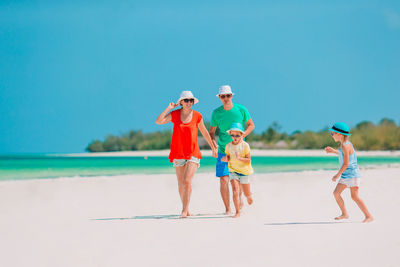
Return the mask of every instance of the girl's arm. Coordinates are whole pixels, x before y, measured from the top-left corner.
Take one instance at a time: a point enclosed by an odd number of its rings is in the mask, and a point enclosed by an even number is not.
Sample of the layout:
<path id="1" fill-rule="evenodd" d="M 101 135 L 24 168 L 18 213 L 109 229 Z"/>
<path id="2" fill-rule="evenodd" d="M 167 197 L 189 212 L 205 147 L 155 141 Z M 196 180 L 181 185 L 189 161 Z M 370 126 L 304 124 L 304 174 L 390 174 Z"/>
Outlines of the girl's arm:
<path id="1" fill-rule="evenodd" d="M 239 152 L 237 152 L 236 157 L 237 159 L 241 161 L 246 163 L 250 163 L 251 161 L 251 157 L 250 153 L 246 154 L 245 157 L 240 157 Z"/>
<path id="2" fill-rule="evenodd" d="M 329 146 L 325 147 L 326 154 L 327 153 L 331 153 L 338 154 L 339 152 L 339 151 Z"/>
<path id="3" fill-rule="evenodd" d="M 338 172 L 333 178 L 332 180 L 335 181 L 339 178 L 342 173 L 347 169 L 349 162 L 349 157 L 351 150 L 351 146 L 349 143 L 348 145 L 342 146 L 343 156 L 343 160 L 344 160 L 343 164 Z"/>
<path id="4" fill-rule="evenodd" d="M 155 123 L 160 125 L 163 124 L 169 123 L 171 120 L 171 114 L 169 112 L 173 109 L 179 105 L 171 102 L 168 106 L 157 118 L 155 122 Z"/>
<path id="5" fill-rule="evenodd" d="M 220 159 L 222 160 L 220 161 L 226 162 L 230 161 L 230 155 L 226 155 Z"/>
<path id="6" fill-rule="evenodd" d="M 215 142 L 213 142 L 208 131 L 207 130 L 204 124 L 203 120 L 202 118 L 198 126 L 201 133 L 209 145 L 212 150 L 213 156 L 215 158 L 217 158 L 217 148 L 215 144 Z"/>

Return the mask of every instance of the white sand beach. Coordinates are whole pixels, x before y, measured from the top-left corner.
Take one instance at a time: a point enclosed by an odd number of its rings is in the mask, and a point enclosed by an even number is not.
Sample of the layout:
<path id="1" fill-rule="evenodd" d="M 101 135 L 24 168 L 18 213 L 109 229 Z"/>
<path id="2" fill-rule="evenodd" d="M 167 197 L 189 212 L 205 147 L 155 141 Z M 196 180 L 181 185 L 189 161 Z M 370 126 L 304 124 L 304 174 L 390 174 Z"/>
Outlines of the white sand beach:
<path id="1" fill-rule="evenodd" d="M 161 156 L 168 156 L 170 151 L 171 150 L 151 150 L 147 151 L 131 151 L 109 152 L 83 153 L 59 154 L 58 156 L 83 157 L 132 157 L 136 156 L 140 157 Z M 333 154 L 328 154 L 322 149 L 298 150 L 279 149 L 262 150 L 252 149 L 252 156 L 297 156 L 301 157 L 318 156 L 337 156 Z M 357 156 L 376 156 L 399 157 L 400 155 L 400 151 L 396 150 L 394 151 L 357 151 Z M 212 156 L 211 150 L 201 150 L 202 156 Z M 48 154 L 51 155 L 56 156 L 57 154 Z"/>
<path id="2" fill-rule="evenodd" d="M 399 208 L 400 204 L 400 168 L 382 168 L 364 170 L 360 194 L 375 218 L 374 223 L 362 224 L 363 215 L 351 198 L 349 192 L 345 192 L 344 197 L 351 217 L 348 221 L 337 222 L 332 219 L 340 213 L 332 194 L 335 185 L 331 180 L 334 171 L 312 171 L 293 173 L 257 174 L 253 176 L 252 186 L 255 201 L 253 206 L 245 205 L 242 217 L 235 219 L 222 215 L 223 207 L 219 194 L 219 184 L 213 174 L 197 174 L 193 182 L 193 192 L 190 211 L 196 216 L 179 220 L 180 206 L 175 175 L 136 175 L 112 177 L 80 178 L 67 178 L 19 181 L 5 181 L 0 183 L 0 237 L 1 266 L 38 266 L 42 267 L 81 266 L 284 266 L 400 266 L 399 254 L 400 248 Z"/>

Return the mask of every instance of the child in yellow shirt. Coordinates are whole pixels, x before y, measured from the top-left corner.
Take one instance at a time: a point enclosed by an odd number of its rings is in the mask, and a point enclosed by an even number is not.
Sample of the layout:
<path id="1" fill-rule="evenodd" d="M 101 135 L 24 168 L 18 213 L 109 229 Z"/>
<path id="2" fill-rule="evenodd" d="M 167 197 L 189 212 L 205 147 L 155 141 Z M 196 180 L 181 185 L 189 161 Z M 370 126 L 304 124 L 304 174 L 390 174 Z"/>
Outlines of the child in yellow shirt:
<path id="1" fill-rule="evenodd" d="M 227 132 L 232 138 L 232 142 L 227 144 L 225 150 L 226 156 L 221 159 L 223 161 L 228 162 L 229 174 L 230 179 L 232 187 L 233 195 L 233 200 L 235 207 L 236 213 L 233 218 L 236 218 L 240 216 L 240 196 L 242 189 L 247 199 L 248 204 L 250 205 L 254 202 L 251 195 L 250 186 L 249 175 L 253 174 L 253 169 L 251 165 L 251 161 L 250 148 L 249 144 L 243 141 L 243 136 L 244 130 L 243 126 L 239 123 L 233 123 L 230 128 Z"/>

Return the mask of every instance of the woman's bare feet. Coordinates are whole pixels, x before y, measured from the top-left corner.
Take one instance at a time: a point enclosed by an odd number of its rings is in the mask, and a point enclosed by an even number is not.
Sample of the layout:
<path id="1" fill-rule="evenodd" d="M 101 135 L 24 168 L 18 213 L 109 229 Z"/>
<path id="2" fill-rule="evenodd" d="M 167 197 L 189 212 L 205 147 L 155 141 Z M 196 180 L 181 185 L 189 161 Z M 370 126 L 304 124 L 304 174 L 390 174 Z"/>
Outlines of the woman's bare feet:
<path id="1" fill-rule="evenodd" d="M 182 211 L 180 218 L 187 218 L 185 217 L 190 216 L 189 212 L 187 211 Z"/>
<path id="2" fill-rule="evenodd" d="M 366 217 L 363 221 L 363 223 L 366 223 L 371 222 L 375 219 L 371 216 L 370 217 Z"/>
<path id="3" fill-rule="evenodd" d="M 233 218 L 237 218 L 240 217 L 241 213 L 240 215 L 240 212 L 236 212 L 236 213 L 233 217 Z"/>
<path id="4" fill-rule="evenodd" d="M 229 209 L 225 211 L 227 212 L 223 213 L 226 215 L 229 215 L 233 212 Z"/>
<path id="5" fill-rule="evenodd" d="M 346 214 L 343 214 L 339 216 L 334 218 L 336 220 L 348 219 L 350 217 Z"/>

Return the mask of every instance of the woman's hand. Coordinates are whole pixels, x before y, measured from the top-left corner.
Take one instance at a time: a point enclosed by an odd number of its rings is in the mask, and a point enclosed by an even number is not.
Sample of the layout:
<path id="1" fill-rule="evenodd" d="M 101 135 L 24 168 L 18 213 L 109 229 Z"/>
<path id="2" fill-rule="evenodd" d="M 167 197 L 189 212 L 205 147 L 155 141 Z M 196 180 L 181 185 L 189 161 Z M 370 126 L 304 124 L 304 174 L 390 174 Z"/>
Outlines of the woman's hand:
<path id="1" fill-rule="evenodd" d="M 226 162 L 228 162 L 228 158 L 229 157 L 225 156 L 221 158 L 221 161 Z"/>
<path id="2" fill-rule="evenodd" d="M 177 107 L 179 105 L 177 104 L 172 102 L 170 103 L 169 104 L 167 108 L 171 110 Z"/>
<path id="3" fill-rule="evenodd" d="M 218 156 L 218 145 L 217 147 L 212 149 L 212 156 L 215 158 L 219 157 Z"/>

